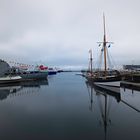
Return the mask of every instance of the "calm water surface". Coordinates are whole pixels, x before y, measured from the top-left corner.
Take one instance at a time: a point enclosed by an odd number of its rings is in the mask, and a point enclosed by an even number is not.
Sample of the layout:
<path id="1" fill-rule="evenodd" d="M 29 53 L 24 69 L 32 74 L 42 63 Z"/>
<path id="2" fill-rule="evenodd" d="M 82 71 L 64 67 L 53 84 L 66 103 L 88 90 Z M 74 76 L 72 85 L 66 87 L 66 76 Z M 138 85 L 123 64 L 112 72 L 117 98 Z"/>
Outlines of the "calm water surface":
<path id="1" fill-rule="evenodd" d="M 61 73 L 54 76 L 48 77 L 48 81 L 41 81 L 29 83 L 24 83 L 21 85 L 17 85 L 5 87 L 0 87 L 0 140 L 45 140 L 58 140 L 56 139 L 65 140 L 87 140 L 91 139 L 98 140 L 133 140 L 139 140 L 140 138 L 140 92 L 134 90 L 121 88 L 120 93 L 109 93 L 93 87 L 89 85 L 83 77 L 79 76 L 74 73 Z"/>

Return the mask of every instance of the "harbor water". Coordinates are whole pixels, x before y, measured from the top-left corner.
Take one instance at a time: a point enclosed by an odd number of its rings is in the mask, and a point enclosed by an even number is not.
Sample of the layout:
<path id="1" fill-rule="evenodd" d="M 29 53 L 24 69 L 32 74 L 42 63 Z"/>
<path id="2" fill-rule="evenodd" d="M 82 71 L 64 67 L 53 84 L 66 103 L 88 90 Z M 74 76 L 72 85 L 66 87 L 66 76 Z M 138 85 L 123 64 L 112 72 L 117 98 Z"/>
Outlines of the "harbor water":
<path id="1" fill-rule="evenodd" d="M 110 93 L 106 91 L 98 89 L 89 84 L 84 77 L 77 75 L 73 72 L 63 72 L 56 75 L 49 76 L 48 80 L 29 82 L 24 83 L 16 85 L 1 86 L 0 89 L 0 140 L 58 140 L 56 139 L 65 140 L 87 140 L 91 139 L 98 140 L 140 140 L 140 134 L 139 132 L 140 128 L 140 91 L 125 88 L 121 88 L 119 93 Z"/>

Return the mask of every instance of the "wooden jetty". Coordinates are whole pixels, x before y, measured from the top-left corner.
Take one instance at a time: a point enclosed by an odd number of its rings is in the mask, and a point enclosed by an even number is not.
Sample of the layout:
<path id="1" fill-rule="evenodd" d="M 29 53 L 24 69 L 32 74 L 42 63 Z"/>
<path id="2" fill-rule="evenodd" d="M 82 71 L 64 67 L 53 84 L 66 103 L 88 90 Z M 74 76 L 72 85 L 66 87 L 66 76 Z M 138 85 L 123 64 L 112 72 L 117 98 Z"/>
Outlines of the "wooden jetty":
<path id="1" fill-rule="evenodd" d="M 125 81 L 121 81 L 120 86 L 121 84 L 121 87 L 132 89 L 140 91 L 140 83 L 133 82 Z"/>

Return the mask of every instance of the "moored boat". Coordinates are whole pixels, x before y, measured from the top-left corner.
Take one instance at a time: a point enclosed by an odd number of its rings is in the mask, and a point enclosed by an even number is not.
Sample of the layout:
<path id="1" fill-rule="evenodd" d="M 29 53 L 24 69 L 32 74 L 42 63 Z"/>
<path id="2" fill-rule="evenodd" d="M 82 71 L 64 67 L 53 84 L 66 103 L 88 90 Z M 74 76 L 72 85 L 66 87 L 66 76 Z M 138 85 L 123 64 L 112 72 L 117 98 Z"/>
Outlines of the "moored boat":
<path id="1" fill-rule="evenodd" d="M 57 74 L 57 70 L 53 68 L 48 68 L 48 75 L 53 75 Z"/>
<path id="2" fill-rule="evenodd" d="M 22 81 L 22 77 L 20 76 L 13 76 L 7 75 L 9 76 L 1 77 L 0 78 L 0 84 L 7 84 L 11 83 L 20 82 Z"/>
<path id="3" fill-rule="evenodd" d="M 45 79 L 47 79 L 48 73 L 44 73 L 39 71 L 28 71 L 24 72 L 18 73 L 22 78 L 26 80 L 26 79 L 31 80 Z"/>
<path id="4" fill-rule="evenodd" d="M 48 73 L 48 75 L 53 75 L 57 73 L 57 70 L 51 67 L 43 66 L 45 65 L 39 65 L 41 66 L 37 66 L 36 69 L 41 72 L 44 73 Z"/>
<path id="5" fill-rule="evenodd" d="M 19 75 L 20 76 L 25 80 L 34 80 L 43 79 L 47 79 L 48 73 L 46 72 L 42 72 L 36 69 L 32 70 L 21 70 L 17 68 L 13 67 L 12 66 L 10 73 L 10 74 L 15 75 Z"/>
<path id="6" fill-rule="evenodd" d="M 97 70 L 93 72 L 92 67 L 92 52 L 90 49 L 90 72 L 87 72 L 89 73 L 85 76 L 87 80 L 93 83 L 97 82 L 95 83 L 97 84 L 108 85 L 112 85 L 113 83 L 113 86 L 116 82 L 117 80 L 117 85 L 115 85 L 120 87 L 121 76 L 119 71 L 118 70 L 110 69 L 107 64 L 107 57 L 109 57 L 107 53 L 108 52 L 107 50 L 110 46 L 113 43 L 111 42 L 106 41 L 106 37 L 105 22 L 105 17 L 103 14 L 104 30 L 104 35 L 103 42 L 98 42 L 100 47 L 101 46 L 102 46 L 101 53 L 102 56 L 103 54 L 104 62 L 104 70 Z M 110 61 L 109 59 L 108 61 Z"/>

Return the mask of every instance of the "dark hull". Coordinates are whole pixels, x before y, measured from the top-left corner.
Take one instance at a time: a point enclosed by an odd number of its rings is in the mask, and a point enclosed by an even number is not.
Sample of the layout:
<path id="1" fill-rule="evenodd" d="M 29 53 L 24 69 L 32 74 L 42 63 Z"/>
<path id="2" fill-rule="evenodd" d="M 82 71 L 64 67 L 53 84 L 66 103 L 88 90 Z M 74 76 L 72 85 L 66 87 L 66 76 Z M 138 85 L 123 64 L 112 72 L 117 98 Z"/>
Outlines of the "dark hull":
<path id="1" fill-rule="evenodd" d="M 42 79 L 38 80 L 40 79 L 36 80 L 31 80 L 33 79 L 29 80 L 31 79 L 27 80 L 29 79 L 25 80 L 27 79 L 22 79 L 18 81 L 12 81 L 14 82 L 9 81 L 11 82 L 6 82 L 0 83 L 0 87 L 10 87 L 15 86 L 30 87 L 38 87 L 42 85 L 48 85 L 49 83 L 48 84 L 48 79 Z"/>
<path id="2" fill-rule="evenodd" d="M 20 76 L 25 80 L 27 80 L 32 79 L 30 80 L 34 79 L 33 80 L 43 79 L 47 79 L 48 73 L 43 72 L 40 72 L 36 73 L 25 73 L 18 75 Z"/>
<path id="3" fill-rule="evenodd" d="M 48 75 L 54 75 L 58 72 L 55 71 L 48 71 Z"/>
<path id="4" fill-rule="evenodd" d="M 18 83 L 22 81 L 22 79 L 18 79 L 14 80 L 0 80 L 0 84 L 3 84 L 1 85 L 6 84 Z"/>
<path id="5" fill-rule="evenodd" d="M 86 77 L 86 79 L 90 82 L 107 82 L 120 81 L 121 80 L 121 76 L 117 76 L 115 77 L 111 77 L 104 79 L 106 78 L 102 79 L 104 78 L 98 78 L 90 77 Z"/>

